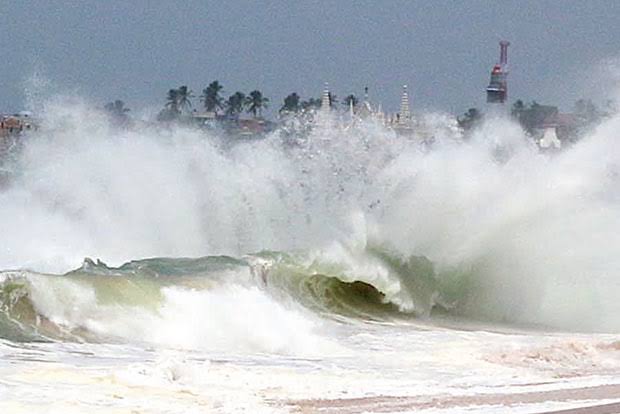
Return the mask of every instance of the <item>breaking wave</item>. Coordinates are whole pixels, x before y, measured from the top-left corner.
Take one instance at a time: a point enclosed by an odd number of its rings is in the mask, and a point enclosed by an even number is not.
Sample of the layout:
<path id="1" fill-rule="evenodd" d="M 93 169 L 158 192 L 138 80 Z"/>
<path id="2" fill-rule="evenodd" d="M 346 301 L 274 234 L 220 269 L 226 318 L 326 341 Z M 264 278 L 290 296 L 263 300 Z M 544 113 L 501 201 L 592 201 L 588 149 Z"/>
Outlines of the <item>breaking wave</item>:
<path id="1" fill-rule="evenodd" d="M 366 263 L 365 273 L 354 274 L 357 269 L 347 268 L 345 263 L 321 262 L 315 257 L 300 257 L 282 253 L 265 252 L 240 259 L 218 256 L 193 259 L 172 259 L 162 258 L 133 261 L 116 268 L 87 259 L 80 268 L 63 275 L 43 274 L 25 271 L 2 273 L 0 287 L 0 336 L 14 340 L 124 341 L 152 343 L 194 348 L 218 349 L 256 340 L 253 350 L 283 351 L 282 346 L 290 346 L 298 335 L 305 338 L 294 346 L 297 351 L 302 343 L 312 346 L 307 340 L 317 322 L 316 313 L 341 320 L 384 321 L 430 312 L 436 292 L 426 285 L 425 298 L 421 291 L 401 289 L 401 280 L 406 280 L 398 267 L 375 256 L 376 263 Z M 432 271 L 425 260 L 413 265 L 420 270 L 421 279 L 431 277 L 427 272 Z M 276 330 L 291 333 L 279 342 Z M 192 321 L 199 321 L 201 328 L 197 330 Z M 266 341 L 258 341 L 256 337 L 265 336 Z"/>
<path id="2" fill-rule="evenodd" d="M 30 269 L 2 273 L 0 337 L 29 340 L 128 341 L 195 347 L 220 347 L 288 352 L 288 347 L 311 349 L 322 340 L 314 333 L 323 316 L 349 320 L 396 320 L 444 313 L 487 321 L 532 324 L 559 329 L 620 332 L 619 276 L 620 259 L 615 251 L 620 243 L 619 117 L 607 120 L 583 140 L 557 155 L 542 154 L 517 126 L 502 118 L 488 120 L 469 140 L 464 140 L 446 117 L 435 115 L 427 119 L 428 139 L 423 146 L 416 137 L 403 137 L 370 122 L 346 128 L 326 125 L 303 137 L 276 132 L 262 140 L 231 143 L 224 138 L 185 127 L 163 128 L 146 123 L 127 129 L 111 128 L 104 116 L 80 102 L 47 105 L 40 130 L 27 138 L 18 155 L 7 165 L 12 177 L 0 194 L 0 232 L 3 236 L 0 269 Z M 80 269 L 64 274 L 85 257 L 98 257 L 111 266 L 88 261 Z M 148 257 L 189 257 L 203 259 L 133 259 Z"/>

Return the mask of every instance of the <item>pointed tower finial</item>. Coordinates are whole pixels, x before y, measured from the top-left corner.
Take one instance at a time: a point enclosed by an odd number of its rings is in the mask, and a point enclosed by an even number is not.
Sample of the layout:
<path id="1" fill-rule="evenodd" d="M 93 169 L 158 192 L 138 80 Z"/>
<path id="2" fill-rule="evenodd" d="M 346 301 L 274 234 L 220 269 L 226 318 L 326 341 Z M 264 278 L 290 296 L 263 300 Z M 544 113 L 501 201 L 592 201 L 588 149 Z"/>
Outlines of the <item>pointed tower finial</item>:
<path id="1" fill-rule="evenodd" d="M 411 118 L 409 106 L 409 101 L 407 89 L 407 85 L 403 85 L 403 90 L 401 100 L 400 110 L 398 119 L 398 123 L 402 125 L 408 124 Z"/>
<path id="2" fill-rule="evenodd" d="M 321 111 L 325 113 L 328 113 L 330 109 L 330 94 L 328 84 L 329 83 L 325 82 L 324 89 L 322 96 L 321 103 Z"/>

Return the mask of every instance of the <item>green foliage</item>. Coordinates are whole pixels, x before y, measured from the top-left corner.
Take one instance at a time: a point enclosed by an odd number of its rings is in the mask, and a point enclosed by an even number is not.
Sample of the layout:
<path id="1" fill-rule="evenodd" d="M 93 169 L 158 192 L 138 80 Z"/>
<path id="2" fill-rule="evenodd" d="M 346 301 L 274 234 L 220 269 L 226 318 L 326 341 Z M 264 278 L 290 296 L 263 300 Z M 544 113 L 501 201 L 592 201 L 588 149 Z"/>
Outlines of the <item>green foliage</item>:
<path id="1" fill-rule="evenodd" d="M 337 95 L 333 94 L 330 92 L 328 92 L 329 102 L 330 107 L 334 107 L 338 102 L 338 100 Z"/>
<path id="2" fill-rule="evenodd" d="M 164 108 L 159 113 L 157 117 L 157 121 L 168 122 L 178 119 L 180 114 L 178 93 L 178 89 L 170 89 L 166 96 L 166 102 Z"/>
<path id="3" fill-rule="evenodd" d="M 483 118 L 483 114 L 476 108 L 469 108 L 463 115 L 457 118 L 457 123 L 463 130 L 467 132 L 474 128 L 481 122 Z"/>
<path id="4" fill-rule="evenodd" d="M 189 90 L 187 86 L 180 86 L 177 91 L 178 104 L 181 111 L 191 109 L 192 105 L 190 99 L 194 96 L 191 90 Z"/>
<path id="5" fill-rule="evenodd" d="M 204 105 L 205 110 L 209 112 L 215 112 L 224 108 L 224 101 L 220 94 L 223 90 L 223 86 L 216 80 L 208 84 L 207 88 L 203 89 L 202 94 L 200 98 Z"/>
<path id="6" fill-rule="evenodd" d="M 519 119 L 522 113 L 526 108 L 526 107 L 523 101 L 519 99 L 520 100 L 515 101 L 511 109 L 511 114 L 514 118 Z"/>
<path id="7" fill-rule="evenodd" d="M 511 115 L 518 121 L 521 126 L 528 134 L 532 135 L 535 129 L 544 126 L 545 122 L 551 122 L 558 113 L 558 109 L 556 106 L 542 105 L 534 101 L 529 106 L 524 104 L 522 100 L 517 100 L 513 105 L 511 109 Z"/>
<path id="8" fill-rule="evenodd" d="M 179 107 L 178 89 L 170 89 L 167 94 L 165 108 L 167 108 L 170 112 L 175 113 L 176 113 L 180 112 Z"/>
<path id="9" fill-rule="evenodd" d="M 284 102 L 282 106 L 279 111 L 280 112 L 298 112 L 300 109 L 300 98 L 298 94 L 294 92 L 285 97 Z"/>
<path id="10" fill-rule="evenodd" d="M 315 98 L 309 98 L 308 100 L 302 101 L 300 105 L 302 110 L 307 111 L 307 110 L 318 109 L 321 107 L 321 99 Z"/>
<path id="11" fill-rule="evenodd" d="M 359 101 L 357 97 L 355 95 L 351 94 L 346 97 L 345 97 L 343 101 L 343 105 L 348 108 L 350 108 L 352 105 L 354 108 L 358 105 Z"/>
<path id="12" fill-rule="evenodd" d="M 192 106 L 190 98 L 194 97 L 192 91 L 188 89 L 188 87 L 184 85 L 176 89 L 170 89 L 167 94 L 166 99 L 165 109 L 159 114 L 158 119 L 163 120 L 173 120 L 178 118 L 184 110 L 189 110 Z"/>
<path id="13" fill-rule="evenodd" d="M 262 93 L 257 90 L 253 90 L 246 99 L 245 103 L 247 107 L 248 112 L 253 114 L 254 119 L 255 118 L 262 113 L 262 109 L 267 107 L 269 100 L 268 98 L 263 97 Z"/>
<path id="14" fill-rule="evenodd" d="M 244 109 L 246 105 L 246 97 L 243 93 L 238 91 L 229 97 L 225 103 L 225 110 L 227 115 L 235 117 L 239 115 Z"/>
<path id="15" fill-rule="evenodd" d="M 593 102 L 589 99 L 580 99 L 575 102 L 574 108 L 574 112 L 577 117 L 581 121 L 586 124 L 592 124 L 597 122 L 602 116 L 602 114 Z"/>

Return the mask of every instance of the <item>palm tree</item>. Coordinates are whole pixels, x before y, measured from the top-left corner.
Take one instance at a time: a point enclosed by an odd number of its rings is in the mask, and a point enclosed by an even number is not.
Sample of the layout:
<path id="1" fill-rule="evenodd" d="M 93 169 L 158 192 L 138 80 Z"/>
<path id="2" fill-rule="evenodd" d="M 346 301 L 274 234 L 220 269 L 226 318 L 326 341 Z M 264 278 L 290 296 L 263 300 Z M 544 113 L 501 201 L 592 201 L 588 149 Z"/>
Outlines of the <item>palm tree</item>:
<path id="1" fill-rule="evenodd" d="M 300 108 L 300 98 L 298 94 L 294 92 L 285 97 L 283 106 L 280 108 L 279 112 L 298 112 Z"/>
<path id="2" fill-rule="evenodd" d="M 477 125 L 482 120 L 483 114 L 476 108 L 469 108 L 467 112 L 460 117 L 457 117 L 458 124 L 463 130 L 468 131 Z"/>
<path id="3" fill-rule="evenodd" d="M 518 117 L 518 114 L 524 110 L 525 109 L 525 105 L 523 101 L 520 99 L 518 99 L 518 100 L 514 102 L 512 106 L 511 113 L 512 115 Z"/>
<path id="4" fill-rule="evenodd" d="M 579 117 L 588 122 L 591 122 L 599 118 L 599 111 L 595 104 L 589 99 L 580 99 L 575 102 L 574 107 L 574 113 Z"/>
<path id="5" fill-rule="evenodd" d="M 202 102 L 204 103 L 205 110 L 209 112 L 215 112 L 219 109 L 223 109 L 223 98 L 219 95 L 223 88 L 221 84 L 216 80 L 208 84 L 207 88 L 203 89 L 202 94 L 200 97 Z"/>
<path id="6" fill-rule="evenodd" d="M 351 106 L 356 107 L 358 103 L 359 102 L 357 97 L 355 95 L 351 94 L 346 97 L 345 97 L 342 104 L 348 108 Z"/>
<path id="7" fill-rule="evenodd" d="M 192 106 L 190 99 L 190 98 L 195 97 L 194 96 L 191 90 L 189 90 L 187 86 L 181 86 L 177 89 L 178 107 L 181 110 L 186 109 L 190 109 Z"/>
<path id="8" fill-rule="evenodd" d="M 245 102 L 247 107 L 247 111 L 253 114 L 253 118 L 257 118 L 257 112 L 260 116 L 263 108 L 266 108 L 269 101 L 269 99 L 264 97 L 260 91 L 255 90 L 250 93 Z"/>
<path id="9" fill-rule="evenodd" d="M 191 108 L 191 103 L 190 98 L 193 97 L 192 93 L 187 86 L 182 86 L 177 89 L 170 89 L 167 94 L 165 108 L 158 114 L 158 119 L 164 121 L 170 121 L 178 119 L 181 114 L 183 109 L 187 109 Z"/>
<path id="10" fill-rule="evenodd" d="M 226 110 L 227 115 L 234 116 L 238 116 L 243 110 L 246 104 L 245 94 L 241 92 L 236 92 L 229 97 L 225 104 Z"/>
<path id="11" fill-rule="evenodd" d="M 330 92 L 328 92 L 329 102 L 329 104 L 330 108 L 335 106 L 335 105 L 338 101 L 337 95 L 333 94 Z"/>
<path id="12" fill-rule="evenodd" d="M 180 112 L 179 107 L 179 91 L 176 89 L 170 89 L 167 94 L 165 107 L 172 113 L 176 113 L 175 114 Z"/>

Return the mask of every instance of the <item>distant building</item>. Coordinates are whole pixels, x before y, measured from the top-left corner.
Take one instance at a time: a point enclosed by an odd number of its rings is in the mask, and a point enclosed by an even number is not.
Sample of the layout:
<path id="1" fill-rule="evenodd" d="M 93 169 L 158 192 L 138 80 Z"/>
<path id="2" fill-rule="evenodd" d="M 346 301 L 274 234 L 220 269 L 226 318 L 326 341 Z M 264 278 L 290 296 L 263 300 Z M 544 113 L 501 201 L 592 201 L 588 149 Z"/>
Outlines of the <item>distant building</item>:
<path id="1" fill-rule="evenodd" d="M 494 65 L 491 71 L 490 80 L 489 84 L 486 89 L 487 102 L 495 104 L 496 103 L 503 104 L 507 98 L 507 87 L 508 67 L 507 69 L 508 61 L 507 50 L 510 43 L 506 41 L 500 41 L 500 62 Z"/>
<path id="2" fill-rule="evenodd" d="M 19 134 L 25 131 L 31 130 L 33 126 L 28 115 L 23 115 L 15 114 L 17 115 L 5 116 L 0 116 L 0 134 L 3 135 Z"/>
<path id="3" fill-rule="evenodd" d="M 412 118 L 409 105 L 409 98 L 407 89 L 407 85 L 403 85 L 403 89 L 401 97 L 400 110 L 396 115 L 395 122 L 393 119 L 391 127 L 400 134 L 408 135 L 412 133 L 413 125 Z"/>
<path id="4" fill-rule="evenodd" d="M 275 124 L 262 118 L 257 118 L 243 119 L 236 115 L 232 116 L 223 114 L 219 114 L 215 112 L 202 112 L 194 111 L 191 116 L 192 123 L 200 128 L 209 129 L 217 129 L 235 137 L 241 138 L 256 137 L 261 136 L 273 130 Z"/>
<path id="5" fill-rule="evenodd" d="M 372 107 L 369 100 L 368 87 L 365 87 L 364 92 L 364 99 L 357 106 L 354 110 L 353 114 L 361 118 L 367 118 L 372 116 L 376 112 Z"/>
<path id="6" fill-rule="evenodd" d="M 200 127 L 212 128 L 216 127 L 218 121 L 223 118 L 215 112 L 199 112 L 194 110 L 191 115 L 192 123 Z"/>
<path id="7" fill-rule="evenodd" d="M 254 137 L 261 136 L 267 133 L 272 131 L 274 129 L 274 125 L 272 122 L 265 120 L 261 118 L 253 118 L 251 119 L 242 119 L 238 120 L 238 129 L 237 134 L 243 137 Z"/>
<path id="8" fill-rule="evenodd" d="M 544 150 L 556 149 L 558 150 L 562 148 L 563 142 L 570 141 L 574 134 L 577 124 L 577 119 L 575 115 L 571 114 L 555 112 L 546 117 L 543 121 L 536 126 L 536 130 L 538 137 L 537 142 L 540 148 Z"/>
<path id="9" fill-rule="evenodd" d="M 22 126 L 18 119 L 14 117 L 5 116 L 0 118 L 0 135 L 5 136 L 11 135 L 18 132 L 22 130 Z"/>
<path id="10" fill-rule="evenodd" d="M 322 115 L 328 115 L 331 109 L 331 97 L 327 81 L 324 86 L 324 89 L 322 94 L 320 111 Z"/>
<path id="11" fill-rule="evenodd" d="M 552 149 L 560 149 L 562 142 L 558 139 L 556 131 L 556 127 L 552 125 L 548 125 L 543 128 L 543 133 L 542 137 L 538 140 L 538 144 L 540 148 L 545 150 Z"/>
<path id="12" fill-rule="evenodd" d="M 31 130 L 35 129 L 36 124 L 33 121 L 31 112 L 23 111 L 13 115 L 0 115 L 0 155 L 6 154 L 17 142 L 22 134 Z"/>

